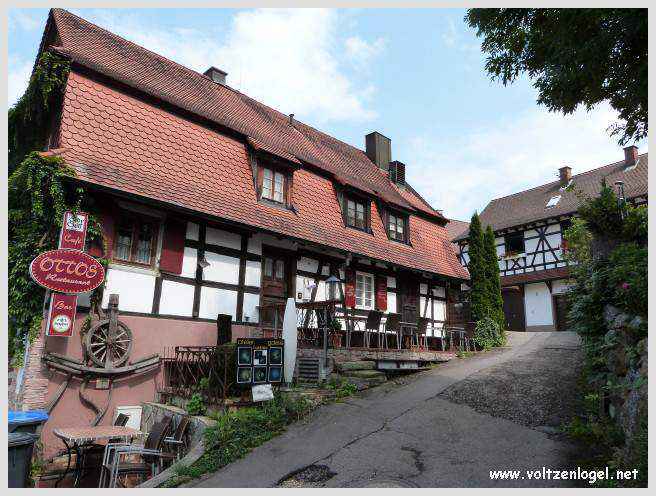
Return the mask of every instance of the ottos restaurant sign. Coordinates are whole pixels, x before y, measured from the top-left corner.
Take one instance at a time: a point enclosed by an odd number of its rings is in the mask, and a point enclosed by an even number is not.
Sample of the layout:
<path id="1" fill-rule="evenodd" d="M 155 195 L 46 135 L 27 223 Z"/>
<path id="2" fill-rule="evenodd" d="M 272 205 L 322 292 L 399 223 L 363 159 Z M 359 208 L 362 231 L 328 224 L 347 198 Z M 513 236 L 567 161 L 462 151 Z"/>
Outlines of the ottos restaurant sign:
<path id="1" fill-rule="evenodd" d="M 75 249 L 58 249 L 45 252 L 37 256 L 30 265 L 30 273 L 32 277 L 39 285 L 56 292 L 77 294 L 91 291 L 101 285 L 105 277 L 104 268 L 97 260 L 83 252 Z"/>

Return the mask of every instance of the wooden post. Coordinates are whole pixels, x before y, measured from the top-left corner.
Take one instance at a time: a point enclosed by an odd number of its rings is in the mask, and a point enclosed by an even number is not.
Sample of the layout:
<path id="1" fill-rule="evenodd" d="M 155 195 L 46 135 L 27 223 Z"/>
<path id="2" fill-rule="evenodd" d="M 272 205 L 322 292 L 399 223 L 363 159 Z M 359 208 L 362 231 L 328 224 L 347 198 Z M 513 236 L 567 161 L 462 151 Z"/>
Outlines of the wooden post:
<path id="1" fill-rule="evenodd" d="M 232 341 L 232 318 L 230 315 L 222 314 L 218 314 L 217 319 L 217 328 L 218 332 L 217 339 L 217 346 L 220 346 L 224 344 Z"/>

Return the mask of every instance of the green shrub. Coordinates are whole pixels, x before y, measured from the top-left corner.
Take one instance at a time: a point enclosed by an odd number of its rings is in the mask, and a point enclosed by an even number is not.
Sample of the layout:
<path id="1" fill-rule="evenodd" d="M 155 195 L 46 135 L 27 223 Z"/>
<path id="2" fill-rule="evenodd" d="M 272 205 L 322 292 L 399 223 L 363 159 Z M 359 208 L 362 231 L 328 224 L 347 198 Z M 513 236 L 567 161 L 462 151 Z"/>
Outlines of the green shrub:
<path id="1" fill-rule="evenodd" d="M 489 317 L 485 317 L 477 322 L 474 333 L 474 341 L 476 345 L 486 350 L 498 346 L 503 346 L 505 343 L 505 333 L 503 333 L 497 321 Z"/>
<path id="2" fill-rule="evenodd" d="M 647 248 L 628 243 L 621 245 L 612 252 L 609 258 L 608 282 L 611 299 L 614 304 L 628 313 L 647 317 L 648 295 L 647 269 L 648 257 Z"/>
<path id="3" fill-rule="evenodd" d="M 187 402 L 186 410 L 189 415 L 204 415 L 206 412 L 206 406 L 204 402 L 203 397 L 201 393 L 194 393 L 188 403 Z"/>

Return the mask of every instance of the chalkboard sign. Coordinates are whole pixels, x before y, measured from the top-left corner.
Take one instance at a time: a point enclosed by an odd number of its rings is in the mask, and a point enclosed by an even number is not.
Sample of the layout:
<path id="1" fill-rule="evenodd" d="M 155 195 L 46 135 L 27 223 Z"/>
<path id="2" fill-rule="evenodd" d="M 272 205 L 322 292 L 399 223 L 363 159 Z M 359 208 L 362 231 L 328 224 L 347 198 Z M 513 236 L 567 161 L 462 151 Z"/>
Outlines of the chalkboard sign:
<path id="1" fill-rule="evenodd" d="M 282 382 L 284 361 L 284 340 L 273 338 L 239 338 L 236 340 L 237 348 L 237 383 L 242 385 L 273 384 Z"/>

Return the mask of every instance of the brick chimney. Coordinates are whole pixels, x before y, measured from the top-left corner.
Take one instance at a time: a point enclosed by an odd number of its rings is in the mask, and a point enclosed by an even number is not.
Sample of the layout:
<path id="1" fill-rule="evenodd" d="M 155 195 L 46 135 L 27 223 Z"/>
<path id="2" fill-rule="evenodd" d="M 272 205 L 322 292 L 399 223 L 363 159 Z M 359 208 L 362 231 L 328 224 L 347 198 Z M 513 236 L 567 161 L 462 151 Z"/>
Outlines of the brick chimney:
<path id="1" fill-rule="evenodd" d="M 391 140 L 378 132 L 375 131 L 365 136 L 366 148 L 366 154 L 370 159 L 373 162 L 382 170 L 387 171 L 389 170 L 389 164 L 391 160 Z"/>
<path id="2" fill-rule="evenodd" d="M 630 166 L 635 165 L 638 157 L 638 146 L 632 145 L 624 148 L 625 162 L 625 166 L 629 167 Z"/>
<path id="3" fill-rule="evenodd" d="M 389 168 L 389 179 L 393 182 L 399 185 L 405 185 L 405 171 L 406 167 L 404 163 L 397 161 L 391 161 L 388 166 Z"/>
<path id="4" fill-rule="evenodd" d="M 202 73 L 216 83 L 223 85 L 226 85 L 227 72 L 221 70 L 213 66 Z"/>
<path id="5" fill-rule="evenodd" d="M 564 167 L 559 168 L 559 177 L 561 186 L 564 187 L 568 185 L 571 179 L 571 167 L 567 166 L 562 166 Z"/>

